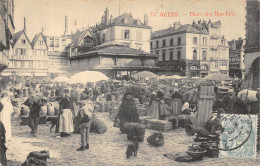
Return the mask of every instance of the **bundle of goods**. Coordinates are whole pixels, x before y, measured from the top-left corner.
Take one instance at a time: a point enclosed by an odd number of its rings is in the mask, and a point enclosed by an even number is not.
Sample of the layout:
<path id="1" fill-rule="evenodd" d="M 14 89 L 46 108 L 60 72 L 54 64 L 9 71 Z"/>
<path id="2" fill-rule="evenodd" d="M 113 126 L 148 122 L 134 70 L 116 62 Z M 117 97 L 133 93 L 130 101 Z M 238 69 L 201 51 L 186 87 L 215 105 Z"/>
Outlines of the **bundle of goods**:
<path id="1" fill-rule="evenodd" d="M 156 146 L 160 146 L 164 145 L 164 138 L 161 132 L 156 132 L 154 133 L 147 138 L 147 142 L 152 145 Z"/>
<path id="2" fill-rule="evenodd" d="M 33 151 L 35 152 L 30 152 L 29 156 L 28 154 L 26 161 L 20 166 L 30 166 L 35 165 L 44 166 L 48 166 L 47 159 L 50 158 L 49 153 L 49 151 L 39 151 L 41 152 Z"/>
<path id="3" fill-rule="evenodd" d="M 45 106 L 41 106 L 40 109 L 40 116 L 46 116 L 48 111 L 47 108 L 46 104 Z"/>
<path id="4" fill-rule="evenodd" d="M 137 111 L 139 116 L 146 116 L 147 114 L 147 107 L 146 109 L 145 105 L 141 104 L 137 104 Z"/>
<path id="5" fill-rule="evenodd" d="M 188 147 L 188 149 L 187 154 L 193 158 L 191 159 L 195 160 L 193 161 L 202 160 L 206 152 L 206 150 L 197 145 L 193 144 L 193 145 Z"/>
<path id="6" fill-rule="evenodd" d="M 178 126 L 184 128 L 186 125 L 191 124 L 191 120 L 189 115 L 179 115 L 178 118 Z"/>
<path id="7" fill-rule="evenodd" d="M 200 147 L 206 150 L 206 151 L 205 155 L 209 157 L 218 158 L 219 156 L 218 144 L 215 142 L 202 142 L 200 145 Z"/>
<path id="8" fill-rule="evenodd" d="M 139 119 L 141 120 L 141 124 L 145 125 L 148 129 L 150 127 L 148 126 L 147 125 L 147 119 L 152 119 L 152 117 L 148 116 L 140 116 Z"/>
<path id="9" fill-rule="evenodd" d="M 47 115 L 50 116 L 54 116 L 55 114 L 55 105 L 54 107 L 53 103 L 50 102 L 46 104 L 47 110 Z"/>
<path id="10" fill-rule="evenodd" d="M 178 124 L 178 117 L 174 116 L 169 116 L 168 118 L 167 116 L 165 120 L 167 120 L 172 123 L 172 129 L 176 129 Z"/>
<path id="11" fill-rule="evenodd" d="M 22 122 L 21 121 L 20 125 L 27 125 L 29 121 L 29 116 L 30 110 L 28 106 L 22 104 L 21 106 L 20 115 Z"/>
<path id="12" fill-rule="evenodd" d="M 145 126 L 141 124 L 137 123 L 125 123 L 124 127 L 125 127 L 127 135 L 127 139 L 130 140 L 134 139 L 132 138 L 135 137 L 136 137 L 138 142 L 143 142 L 145 133 Z"/>
<path id="13" fill-rule="evenodd" d="M 94 118 L 92 121 L 90 130 L 91 132 L 95 132 L 99 134 L 102 134 L 106 132 L 107 130 L 107 125 L 102 121 L 97 118 Z"/>
<path id="14" fill-rule="evenodd" d="M 151 119 L 147 119 L 147 125 L 148 125 L 150 129 L 162 131 L 168 131 L 172 129 L 173 128 L 172 124 L 173 123 L 165 120 Z"/>

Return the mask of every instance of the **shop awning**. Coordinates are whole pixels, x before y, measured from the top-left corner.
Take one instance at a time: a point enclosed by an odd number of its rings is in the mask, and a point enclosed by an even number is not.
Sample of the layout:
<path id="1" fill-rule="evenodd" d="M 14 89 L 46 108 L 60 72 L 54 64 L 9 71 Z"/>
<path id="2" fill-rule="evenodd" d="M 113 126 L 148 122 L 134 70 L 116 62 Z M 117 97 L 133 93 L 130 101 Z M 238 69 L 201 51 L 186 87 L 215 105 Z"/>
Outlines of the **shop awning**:
<path id="1" fill-rule="evenodd" d="M 44 77 L 42 76 L 46 77 L 47 75 L 47 73 L 36 73 L 33 75 L 38 76 Z"/>
<path id="2" fill-rule="evenodd" d="M 17 73 L 18 76 L 32 76 L 32 73 Z"/>
<path id="3" fill-rule="evenodd" d="M 3 72 L 0 74 L 3 76 L 11 76 L 13 74 L 9 73 Z"/>

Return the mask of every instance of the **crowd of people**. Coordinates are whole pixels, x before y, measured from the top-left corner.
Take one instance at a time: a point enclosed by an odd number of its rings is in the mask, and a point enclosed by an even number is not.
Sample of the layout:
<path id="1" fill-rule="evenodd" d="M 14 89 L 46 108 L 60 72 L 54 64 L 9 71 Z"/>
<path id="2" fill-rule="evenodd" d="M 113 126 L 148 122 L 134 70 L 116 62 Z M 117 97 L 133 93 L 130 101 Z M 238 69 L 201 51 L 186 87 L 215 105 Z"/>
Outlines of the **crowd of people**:
<path id="1" fill-rule="evenodd" d="M 144 81 L 132 80 L 112 81 L 103 81 L 95 83 L 79 84 L 70 85 L 65 83 L 58 83 L 42 81 L 30 81 L 30 80 L 18 82 L 10 81 L 8 85 L 1 89 L 0 111 L 1 147 L 1 163 L 6 163 L 5 150 L 5 141 L 11 140 L 11 116 L 14 111 L 12 103 L 12 99 L 17 98 L 26 98 L 22 105 L 26 105 L 30 109 L 28 126 L 30 127 L 32 136 L 36 137 L 39 123 L 41 107 L 50 102 L 54 101 L 59 103 L 57 116 L 58 120 L 56 124 L 56 132 L 60 133 L 60 137 L 67 137 L 74 132 L 79 132 L 81 135 L 81 147 L 76 150 L 82 151 L 89 148 L 89 133 L 92 115 L 95 109 L 95 105 L 100 105 L 99 112 L 105 112 L 107 108 L 105 103 L 112 101 L 118 105 L 118 112 L 115 121 L 119 120 L 119 125 L 121 129 L 126 122 L 131 122 L 140 123 L 138 110 L 138 106 L 142 105 L 147 108 L 147 116 L 157 119 L 163 120 L 175 113 L 179 114 L 176 108 L 179 108 L 181 114 L 190 114 L 190 112 L 196 112 L 198 97 L 198 93 L 201 86 L 205 85 L 214 86 L 214 100 L 213 111 L 222 107 L 225 113 L 234 113 L 234 106 L 241 87 L 241 81 L 231 82 L 227 83 L 212 81 L 206 81 L 186 79 L 176 80 L 161 80 L 153 79 Z M 220 100 L 219 94 L 223 94 Z M 258 97 L 259 100 L 259 92 Z"/>

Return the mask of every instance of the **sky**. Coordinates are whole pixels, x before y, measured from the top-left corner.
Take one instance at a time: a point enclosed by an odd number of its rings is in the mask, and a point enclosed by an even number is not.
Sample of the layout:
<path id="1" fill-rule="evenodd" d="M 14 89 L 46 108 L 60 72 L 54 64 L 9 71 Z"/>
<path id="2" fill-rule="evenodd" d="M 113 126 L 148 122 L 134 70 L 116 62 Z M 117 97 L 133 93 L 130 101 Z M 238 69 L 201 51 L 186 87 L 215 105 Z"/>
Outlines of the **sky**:
<path id="1" fill-rule="evenodd" d="M 146 12 L 149 17 L 149 24 L 152 28 L 152 31 L 160 30 L 167 28 L 175 22 L 179 22 L 182 24 L 192 24 L 193 21 L 204 20 L 208 21 L 210 18 L 212 22 L 221 20 L 222 26 L 221 32 L 229 41 L 240 37 L 245 38 L 245 30 L 246 0 L 14 0 L 15 9 L 14 18 L 14 23 L 16 28 L 16 32 L 22 30 L 24 26 L 24 17 L 26 17 L 26 28 L 29 38 L 32 39 L 34 34 L 41 32 L 44 26 L 44 35 L 59 36 L 64 33 L 65 25 L 65 16 L 68 16 L 68 29 L 69 33 L 74 32 L 78 29 L 81 30 L 85 27 L 92 26 L 101 21 L 101 18 L 107 6 L 109 10 L 109 15 L 116 17 L 123 13 L 131 13 L 135 19 L 141 19 L 142 23 Z M 224 13 L 221 16 L 220 13 Z"/>

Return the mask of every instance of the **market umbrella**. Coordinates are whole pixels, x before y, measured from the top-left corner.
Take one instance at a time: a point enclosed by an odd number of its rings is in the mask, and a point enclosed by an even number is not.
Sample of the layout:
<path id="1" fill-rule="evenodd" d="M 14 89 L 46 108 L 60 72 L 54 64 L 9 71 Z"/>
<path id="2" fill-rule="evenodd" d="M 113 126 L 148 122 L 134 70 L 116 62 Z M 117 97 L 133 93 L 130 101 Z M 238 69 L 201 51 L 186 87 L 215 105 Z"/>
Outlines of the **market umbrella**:
<path id="1" fill-rule="evenodd" d="M 211 80 L 222 81 L 231 80 L 233 79 L 228 76 L 228 75 L 220 73 L 214 73 L 210 74 L 202 79 L 205 80 Z"/>
<path id="2" fill-rule="evenodd" d="M 96 82 L 104 80 L 108 80 L 109 78 L 104 74 L 100 72 L 94 71 L 83 71 L 85 72 L 81 72 L 73 75 L 68 82 L 71 84 L 81 83 L 83 84 L 89 82 Z"/>
<path id="3" fill-rule="evenodd" d="M 147 71 L 141 71 L 143 72 L 139 72 L 132 75 L 134 78 L 144 77 L 145 78 L 154 78 L 159 77 L 157 75 L 151 72 Z"/>
<path id="4" fill-rule="evenodd" d="M 54 77 L 53 82 L 68 82 L 69 80 L 69 78 L 64 76 L 59 76 L 55 78 Z"/>
<path id="5" fill-rule="evenodd" d="M 159 79 L 167 79 L 169 77 L 165 75 L 161 75 L 163 76 L 159 76 Z"/>
<path id="6" fill-rule="evenodd" d="M 168 78 L 175 79 L 182 79 L 182 76 L 176 75 L 171 75 L 173 76 L 168 76 Z"/>

